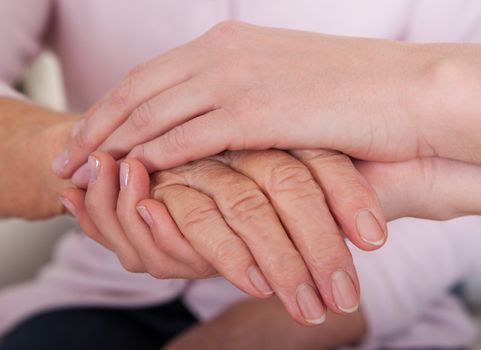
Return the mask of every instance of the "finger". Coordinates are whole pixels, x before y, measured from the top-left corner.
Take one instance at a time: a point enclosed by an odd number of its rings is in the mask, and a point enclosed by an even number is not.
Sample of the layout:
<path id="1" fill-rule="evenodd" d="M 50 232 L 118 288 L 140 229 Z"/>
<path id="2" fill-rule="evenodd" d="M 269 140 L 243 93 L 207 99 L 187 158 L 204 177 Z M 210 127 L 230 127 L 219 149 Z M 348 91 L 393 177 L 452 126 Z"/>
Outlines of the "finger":
<path id="1" fill-rule="evenodd" d="M 90 218 L 87 212 L 85 205 L 85 191 L 80 190 L 76 188 L 69 188 L 62 191 L 60 199 L 62 203 L 67 209 L 76 219 L 83 231 L 87 236 L 100 244 L 109 250 L 113 250 L 109 242 L 105 239 L 96 226 Z"/>
<path id="2" fill-rule="evenodd" d="M 262 190 L 266 193 L 295 245 L 304 259 L 326 305 L 335 312 L 342 313 L 351 313 L 357 310 L 359 303 L 359 285 L 352 258 L 338 227 L 330 212 L 321 189 L 305 166 L 287 153 L 280 151 L 271 150 L 267 151 L 227 153 L 224 159 L 232 168 L 253 179 Z"/>
<path id="3" fill-rule="evenodd" d="M 117 201 L 119 190 L 118 171 L 118 167 L 113 158 L 106 154 L 101 152 L 94 152 L 89 158 L 88 162 L 89 166 L 89 182 L 85 200 L 86 209 L 88 214 L 92 221 L 113 249 L 118 256 L 121 263 L 128 271 L 135 272 L 145 272 L 145 268 L 138 254 L 126 237 L 119 222 L 116 212 Z"/>
<path id="4" fill-rule="evenodd" d="M 164 204 L 152 199 L 146 199 L 140 201 L 137 205 L 137 210 L 149 227 L 151 231 L 156 246 L 169 256 L 178 261 L 183 263 L 198 273 L 199 277 L 211 277 L 217 274 L 214 268 L 199 254 L 193 249 L 189 242 L 185 239 L 170 215 Z"/>
<path id="5" fill-rule="evenodd" d="M 366 250 L 372 250 L 377 249 L 383 245 L 387 237 L 387 227 L 382 208 L 376 194 L 373 189 L 356 168 L 348 156 L 339 152 L 327 150 L 297 150 L 291 152 L 308 167 L 322 188 L 326 197 L 328 205 L 344 232 L 357 247 Z"/>
<path id="6" fill-rule="evenodd" d="M 151 141 L 138 145 L 129 153 L 128 158 L 132 158 L 137 159 L 143 163 L 149 172 L 157 170 L 166 169 L 181 165 L 193 160 L 199 159 L 217 154 L 227 149 L 234 150 L 243 148 L 241 144 L 235 145 L 232 141 L 239 131 L 235 124 L 234 120 L 229 113 L 222 109 L 218 109 L 204 115 L 190 120 L 172 129 L 161 136 Z M 271 148 L 266 145 L 266 148 Z"/>
<path id="7" fill-rule="evenodd" d="M 222 217 L 213 201 L 207 196 L 189 187 L 178 185 L 172 185 L 155 189 L 154 198 L 163 202 L 166 206 L 183 235 L 202 256 L 223 276 L 240 289 L 253 296 L 262 298 L 271 294 L 269 287 L 248 249 L 242 240 L 234 234 Z M 254 280 L 250 280 L 249 276 L 254 276 Z"/>
<path id="8" fill-rule="evenodd" d="M 88 163 L 84 163 L 73 175 L 71 179 L 71 182 L 77 187 L 82 189 L 86 189 L 88 185 L 89 177 L 89 168 Z"/>
<path id="9" fill-rule="evenodd" d="M 55 160 L 52 166 L 55 173 L 62 178 L 70 177 L 87 159 L 89 154 L 95 150 L 115 129 L 123 123 L 135 108 L 166 89 L 189 79 L 193 74 L 194 61 L 186 59 L 188 55 L 179 55 L 178 53 L 186 48 L 177 48 L 146 64 L 138 66 L 131 71 L 120 84 L 99 101 L 74 128 L 75 132 L 71 144 L 68 149 Z"/>
<path id="10" fill-rule="evenodd" d="M 234 171 L 220 162 L 209 160 L 205 160 L 189 166 L 182 167 L 172 171 L 172 178 L 184 177 L 187 185 L 200 191 L 212 198 L 229 226 L 245 243 L 254 257 L 267 280 L 293 317 L 303 324 L 309 323 L 314 324 L 322 322 L 325 316 L 325 312 L 320 299 L 313 288 L 314 283 L 302 258 L 290 240 L 269 201 L 255 183 L 248 178 Z M 166 170 L 158 181 L 160 186 L 172 183 Z M 308 290 L 308 301 L 304 300 L 304 293 Z"/>
<path id="11" fill-rule="evenodd" d="M 136 145 L 147 142 L 171 129 L 180 123 L 202 114 L 209 112 L 214 108 L 215 98 L 218 94 L 219 87 L 216 86 L 215 82 L 211 82 L 199 76 L 168 89 L 137 107 L 119 128 L 114 131 L 104 142 L 99 149 L 106 152 L 110 153 L 115 159 L 125 155 Z"/>
<path id="12" fill-rule="evenodd" d="M 479 215 L 480 211 L 481 185 L 481 166 L 441 158 L 433 157 L 393 163 L 384 163 L 356 161 L 355 166 L 373 187 L 378 195 L 383 208 L 389 221 L 404 217 L 414 217 L 438 220 L 446 220 L 461 216 L 474 215 Z"/>
<path id="13" fill-rule="evenodd" d="M 121 162 L 120 169 L 120 184 L 121 190 L 119 194 L 117 206 L 117 214 L 125 234 L 139 255 L 148 272 L 153 276 L 160 279 L 173 278 L 194 278 L 199 277 L 197 272 L 184 264 L 173 259 L 158 248 L 151 234 L 149 226 L 145 222 L 140 215 L 137 209 L 137 203 L 141 200 L 149 197 L 150 183 L 149 177 L 143 166 L 138 161 L 132 160 Z M 144 211 L 144 215 L 149 213 Z M 204 268 L 201 272 L 205 272 Z"/>

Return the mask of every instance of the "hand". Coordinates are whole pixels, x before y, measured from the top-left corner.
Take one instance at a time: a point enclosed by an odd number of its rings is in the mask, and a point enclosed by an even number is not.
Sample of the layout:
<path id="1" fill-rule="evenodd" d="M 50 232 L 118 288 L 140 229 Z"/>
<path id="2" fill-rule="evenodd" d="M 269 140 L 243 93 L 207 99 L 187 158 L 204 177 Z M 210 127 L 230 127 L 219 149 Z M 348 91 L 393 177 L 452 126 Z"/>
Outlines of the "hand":
<path id="1" fill-rule="evenodd" d="M 149 172 L 168 168 L 228 150 L 281 148 L 286 149 L 317 148 L 336 149 L 359 159 L 395 161 L 433 155 L 436 151 L 419 128 L 420 124 L 431 130 L 436 130 L 420 122 L 419 116 L 439 114 L 431 110 L 432 95 L 446 101 L 445 93 L 438 96 L 430 84 L 438 75 L 429 63 L 435 61 L 422 46 L 391 41 L 330 36 L 304 32 L 260 27 L 241 23 L 226 22 L 218 25 L 201 37 L 188 44 L 161 55 L 133 70 L 123 82 L 89 111 L 79 127 L 80 131 L 71 146 L 61 158 L 69 160 L 55 170 L 61 177 L 70 177 L 96 148 L 109 153 L 117 159 L 127 154 L 143 163 Z"/>
<path id="2" fill-rule="evenodd" d="M 2 169 L 0 173 L 0 217 L 17 217 L 29 219 L 44 219 L 64 212 L 64 208 L 58 200 L 60 191 L 70 186 L 67 181 L 58 179 L 51 171 L 50 164 L 59 151 L 68 145 L 72 126 L 76 117 L 72 115 L 60 113 L 14 99 L 0 98 L 0 158 L 2 162 Z"/>
<path id="3" fill-rule="evenodd" d="M 70 189 L 63 194 L 75 206 L 78 220 L 88 235 L 117 253 L 124 266 L 131 271 L 146 271 L 159 278 L 183 278 L 206 277 L 217 271 L 245 292 L 257 297 L 264 297 L 275 291 L 293 317 L 302 324 L 316 324 L 323 321 L 325 310 L 317 293 L 319 289 L 323 301 L 329 308 L 339 313 L 354 312 L 358 304 L 358 282 L 349 251 L 329 210 L 328 205 L 353 242 L 362 248 L 370 250 L 378 248 L 385 240 L 385 229 L 377 200 L 369 186 L 362 179 L 346 156 L 330 151 L 294 152 L 298 159 L 284 152 L 272 150 L 268 151 L 229 153 L 156 174 L 152 191 L 155 200 L 149 199 L 149 180 L 146 171 L 137 160 L 125 160 L 121 169 L 121 189 L 119 194 L 117 176 L 117 165 L 109 155 L 96 151 L 89 160 L 91 176 L 86 196 L 81 190 Z"/>

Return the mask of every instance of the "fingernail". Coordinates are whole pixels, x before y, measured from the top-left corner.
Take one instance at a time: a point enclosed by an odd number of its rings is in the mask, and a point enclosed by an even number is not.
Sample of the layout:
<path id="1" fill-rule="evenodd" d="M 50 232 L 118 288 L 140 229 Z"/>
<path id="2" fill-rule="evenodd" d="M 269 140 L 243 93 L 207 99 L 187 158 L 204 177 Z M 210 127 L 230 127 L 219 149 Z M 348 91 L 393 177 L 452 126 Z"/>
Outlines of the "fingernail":
<path id="1" fill-rule="evenodd" d="M 374 216 L 369 210 L 366 209 L 359 212 L 356 217 L 356 224 L 360 237 L 366 242 L 372 245 L 377 246 L 381 246 L 385 242 L 386 236 L 384 231 L 379 224 L 377 220 Z"/>
<path id="2" fill-rule="evenodd" d="M 120 169 L 120 189 L 122 190 L 126 188 L 128 184 L 129 178 L 129 173 L 130 167 L 129 169 L 129 164 L 124 162 L 121 162 Z"/>
<path id="3" fill-rule="evenodd" d="M 74 173 L 71 179 L 71 182 L 75 185 L 79 187 L 83 186 L 89 182 L 90 174 L 90 169 L 88 163 L 85 163 Z"/>
<path id="4" fill-rule="evenodd" d="M 136 208 L 139 214 L 147 224 L 150 228 L 151 227 L 153 226 L 153 219 L 150 213 L 146 207 L 144 206 L 137 206 Z"/>
<path id="5" fill-rule="evenodd" d="M 274 292 L 268 283 L 264 276 L 260 270 L 257 266 L 250 266 L 247 272 L 249 278 L 251 282 L 262 294 L 266 295 L 270 295 L 274 293 Z"/>
<path id="6" fill-rule="evenodd" d="M 65 208 L 75 217 L 76 217 L 76 209 L 72 202 L 66 198 L 62 196 L 61 198 L 60 196 L 60 201 Z"/>
<path id="7" fill-rule="evenodd" d="M 52 169 L 54 172 L 55 173 L 59 175 L 65 168 L 68 165 L 69 161 L 68 151 L 65 151 L 52 162 Z"/>
<path id="8" fill-rule="evenodd" d="M 359 305 L 359 299 L 357 291 L 352 280 L 348 274 L 344 271 L 336 271 L 332 276 L 332 289 L 334 300 L 336 304 L 340 310 L 346 313 L 353 313 L 358 309 Z"/>
<path id="9" fill-rule="evenodd" d="M 93 156 L 89 156 L 88 161 L 89 182 L 91 183 L 95 181 L 97 179 L 100 167 L 100 161 L 96 158 Z"/>
<path id="10" fill-rule="evenodd" d="M 78 134 L 80 130 L 81 130 L 85 123 L 85 119 L 82 118 L 82 119 L 74 123 L 71 130 L 71 139 L 74 139 Z"/>
<path id="11" fill-rule="evenodd" d="M 306 322 L 314 325 L 318 325 L 324 322 L 326 317 L 324 308 L 319 297 L 314 289 L 310 284 L 304 283 L 298 287 L 297 292 L 297 302 L 300 309 Z"/>

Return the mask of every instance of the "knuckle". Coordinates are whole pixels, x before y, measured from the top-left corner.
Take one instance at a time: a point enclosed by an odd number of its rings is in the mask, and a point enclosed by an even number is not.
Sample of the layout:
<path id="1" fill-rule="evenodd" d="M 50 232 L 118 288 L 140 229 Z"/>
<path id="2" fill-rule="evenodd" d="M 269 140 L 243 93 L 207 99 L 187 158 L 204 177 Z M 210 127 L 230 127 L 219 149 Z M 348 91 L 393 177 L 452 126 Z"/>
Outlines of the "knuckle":
<path id="1" fill-rule="evenodd" d="M 230 238 L 225 238 L 220 240 L 219 240 L 213 244 L 213 256 L 215 260 L 218 264 L 222 264 L 225 270 L 236 271 L 246 265 L 246 261 L 251 258 L 240 253 L 243 251 L 240 246 L 240 242 L 238 240 Z"/>
<path id="2" fill-rule="evenodd" d="M 135 79 L 149 66 L 150 62 L 151 61 L 149 61 L 139 64 L 136 65 L 129 70 L 126 77 Z"/>
<path id="3" fill-rule="evenodd" d="M 325 190 L 328 201 L 335 211 L 336 208 L 344 208 L 344 210 L 349 208 L 353 209 L 362 208 L 374 208 L 379 206 L 378 197 L 370 187 L 371 186 L 363 184 L 357 177 L 347 177 L 343 179 L 339 178 L 339 181 L 335 183 L 329 183 L 325 184 Z"/>
<path id="4" fill-rule="evenodd" d="M 160 198 L 161 196 L 160 190 L 166 187 L 174 185 L 185 185 L 186 183 L 184 176 L 180 173 L 168 170 L 166 171 L 161 171 L 154 173 L 151 177 L 151 193 L 152 197 Z"/>
<path id="5" fill-rule="evenodd" d="M 141 273 L 146 272 L 146 270 L 142 264 L 134 257 L 132 257 L 128 255 L 119 255 L 119 260 L 124 269 L 129 272 L 134 273 Z"/>
<path id="6" fill-rule="evenodd" d="M 199 278 L 207 278 L 212 276 L 216 274 L 216 270 L 209 264 L 205 262 L 194 264 L 191 267 L 197 274 Z"/>
<path id="7" fill-rule="evenodd" d="M 80 149 L 91 149 L 95 148 L 95 146 L 88 136 L 85 126 L 81 128 L 79 128 L 79 129 L 76 136 L 75 137 L 75 145 Z"/>
<path id="8" fill-rule="evenodd" d="M 146 102 L 138 107 L 131 113 L 130 118 L 130 125 L 134 132 L 140 131 L 150 127 L 152 123 L 153 119 L 153 115 L 150 103 Z"/>
<path id="9" fill-rule="evenodd" d="M 135 77 L 136 75 L 128 73 L 130 74 L 112 91 L 111 96 L 111 103 L 117 110 L 121 110 L 125 109 L 128 105 L 131 98 Z"/>
<path id="10" fill-rule="evenodd" d="M 278 287 L 286 286 L 290 286 L 307 275 L 307 268 L 299 254 L 294 248 L 282 251 L 282 253 L 278 253 L 271 255 L 265 264 L 263 270 L 269 271 L 269 274 L 272 278 L 273 283 Z"/>
<path id="11" fill-rule="evenodd" d="M 149 265 L 147 268 L 147 272 L 153 277 L 157 279 L 168 279 L 173 277 L 171 275 L 170 277 L 166 270 L 158 266 L 158 264 L 149 264 Z"/>
<path id="12" fill-rule="evenodd" d="M 183 125 L 179 125 L 165 134 L 166 138 L 167 151 L 173 151 L 186 149 L 187 145 L 187 141 L 185 131 L 185 126 Z"/>
<path id="13" fill-rule="evenodd" d="M 343 162 L 350 159 L 344 154 L 334 150 L 323 149 L 317 150 L 319 149 L 310 149 L 308 150 L 297 150 L 293 152 L 307 162 L 319 162 L 332 161 L 339 162 L 339 161 Z"/>
<path id="14" fill-rule="evenodd" d="M 322 247 L 311 247 L 306 251 L 302 253 L 305 260 L 309 265 L 312 272 L 320 275 L 335 271 L 347 266 L 352 265 L 352 255 L 343 242 L 339 242 L 339 239 L 335 238 L 334 235 L 326 235 L 324 236 L 328 241 L 331 240 L 331 243 L 322 244 Z"/>
<path id="15" fill-rule="evenodd" d="M 132 158 L 137 160 L 144 165 L 146 169 L 158 169 L 155 163 L 155 153 L 148 142 L 143 144 L 139 144 L 132 149 L 128 155 L 128 158 Z"/>
<path id="16" fill-rule="evenodd" d="M 221 217 L 214 203 L 209 200 L 205 200 L 204 203 L 198 203 L 198 205 L 191 209 L 186 212 L 183 218 L 182 225 L 186 232 L 194 232 L 199 230 L 199 227 L 205 227 L 214 221 L 219 219 Z"/>
<path id="17" fill-rule="evenodd" d="M 113 105 L 116 109 L 121 110 L 125 109 L 129 104 L 131 98 L 133 94 L 133 89 L 138 78 L 140 74 L 144 68 L 144 65 L 138 65 L 131 69 L 126 76 L 120 83 L 112 92 L 111 97 L 111 101 Z"/>
<path id="18" fill-rule="evenodd" d="M 290 191 L 294 190 L 297 191 L 301 188 L 311 187 L 316 184 L 308 169 L 300 164 L 282 164 L 274 167 L 271 171 L 267 184 L 268 191 L 276 193 Z"/>
<path id="19" fill-rule="evenodd" d="M 138 160 L 143 163 L 146 161 L 146 149 L 145 144 L 139 144 L 132 148 L 132 149 L 130 152 L 129 156 Z"/>
<path id="20" fill-rule="evenodd" d="M 229 42 L 238 37 L 239 31 L 241 27 L 240 23 L 232 20 L 223 21 L 218 23 L 211 28 L 208 32 L 208 36 L 217 40 L 229 40 Z"/>
<path id="21" fill-rule="evenodd" d="M 86 196 L 85 203 L 86 210 L 90 217 L 95 221 L 96 221 L 104 215 L 105 211 L 105 207 L 98 199 L 98 197 L 93 194 Z"/>
<path id="22" fill-rule="evenodd" d="M 252 218 L 263 214 L 270 203 L 266 196 L 258 189 L 248 189 L 238 193 L 229 198 L 226 205 L 225 214 L 226 218 L 238 220 L 244 222 L 251 220 Z"/>

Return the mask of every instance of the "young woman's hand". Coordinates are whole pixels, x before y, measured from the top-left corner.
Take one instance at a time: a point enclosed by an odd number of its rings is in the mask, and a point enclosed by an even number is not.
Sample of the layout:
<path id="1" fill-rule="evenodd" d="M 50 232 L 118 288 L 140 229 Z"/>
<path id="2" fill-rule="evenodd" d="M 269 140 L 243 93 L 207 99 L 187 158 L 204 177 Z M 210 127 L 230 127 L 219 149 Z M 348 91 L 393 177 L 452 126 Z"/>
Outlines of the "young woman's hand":
<path id="1" fill-rule="evenodd" d="M 455 82 L 456 65 L 438 63 L 438 57 L 449 57 L 449 49 L 372 39 L 339 37 L 306 32 L 260 27 L 241 23 L 227 22 L 218 25 L 199 38 L 135 68 L 117 87 L 90 110 L 78 127 L 79 132 L 71 146 L 61 157 L 55 169 L 60 176 L 69 177 L 86 161 L 89 154 L 97 149 L 107 152 L 117 159 L 126 155 L 141 161 L 149 172 L 168 168 L 216 154 L 224 150 L 263 149 L 277 148 L 284 149 L 319 148 L 334 149 L 359 159 L 399 161 L 424 156 L 439 155 L 435 146 L 446 145 L 445 138 L 441 143 L 442 131 L 452 125 L 444 118 L 451 100 L 466 99 L 464 84 L 457 84 L 455 96 L 447 94 Z"/>

